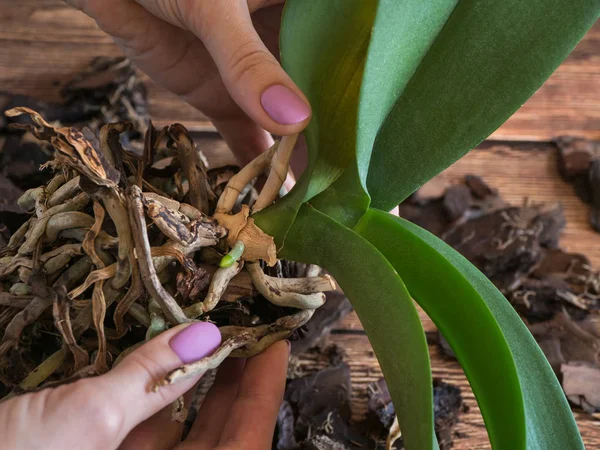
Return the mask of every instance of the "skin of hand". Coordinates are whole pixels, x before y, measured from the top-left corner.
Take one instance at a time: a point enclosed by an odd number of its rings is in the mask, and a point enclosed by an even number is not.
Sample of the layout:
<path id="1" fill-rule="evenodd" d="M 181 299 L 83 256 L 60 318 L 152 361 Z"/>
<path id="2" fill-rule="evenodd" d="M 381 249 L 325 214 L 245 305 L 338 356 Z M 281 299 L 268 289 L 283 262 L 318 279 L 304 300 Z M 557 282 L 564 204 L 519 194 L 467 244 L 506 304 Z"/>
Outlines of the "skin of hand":
<path id="1" fill-rule="evenodd" d="M 279 55 L 278 40 L 283 0 L 66 0 L 70 4 L 93 18 L 135 64 L 159 84 L 178 95 L 209 117 L 242 164 L 245 164 L 274 143 L 269 133 L 276 135 L 296 134 L 303 130 L 310 120 L 311 110 L 307 99 L 282 68 L 274 55 Z M 305 151 L 295 151 L 291 162 L 295 172 L 302 169 L 306 158 Z"/>
<path id="2" fill-rule="evenodd" d="M 218 347 L 221 337 L 216 326 L 204 321 L 188 325 L 182 325 L 162 333 L 127 356 L 111 371 L 98 377 L 82 379 L 73 383 L 15 397 L 0 403 L 0 449 L 21 450 L 29 449 L 62 450 L 78 449 L 95 450 L 164 450 L 168 449 L 187 450 L 270 450 L 277 416 L 284 392 L 289 353 L 289 342 L 277 342 L 261 354 L 247 360 L 227 359 L 218 370 L 215 381 L 200 409 L 186 440 L 180 443 L 183 425 L 170 419 L 170 404 L 180 396 L 185 394 L 186 404 L 190 405 L 193 388 L 198 384 L 200 376 L 162 387 L 157 393 L 151 390 L 154 383 L 182 364 L 192 362 L 210 354 Z"/>

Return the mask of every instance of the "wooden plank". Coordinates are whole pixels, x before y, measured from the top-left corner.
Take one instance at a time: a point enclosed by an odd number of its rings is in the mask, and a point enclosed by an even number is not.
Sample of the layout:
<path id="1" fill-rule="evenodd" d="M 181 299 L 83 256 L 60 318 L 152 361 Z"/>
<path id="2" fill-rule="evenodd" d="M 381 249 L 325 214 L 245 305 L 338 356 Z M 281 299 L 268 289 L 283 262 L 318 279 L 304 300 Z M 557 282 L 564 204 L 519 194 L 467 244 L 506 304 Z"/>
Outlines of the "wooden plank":
<path id="1" fill-rule="evenodd" d="M 74 73 L 80 70 L 95 56 L 114 56 L 121 54 L 109 37 L 97 28 L 92 20 L 67 6 L 61 0 L 28 0 L 16 2 L 9 0 L 0 0 L 0 89 L 18 93 L 24 93 L 44 99 L 56 99 L 56 83 L 62 83 Z M 536 94 L 503 126 L 493 135 L 494 139 L 546 141 L 557 135 L 568 134 L 600 138 L 600 96 L 591 94 L 600 92 L 600 22 L 592 29 L 567 60 Z M 212 125 L 205 116 L 175 96 L 158 87 L 149 81 L 152 118 L 160 125 L 179 121 L 192 129 L 203 131 L 212 130 Z"/>
<path id="2" fill-rule="evenodd" d="M 96 56 L 115 56 L 121 54 L 109 38 L 96 27 L 91 19 L 67 7 L 61 0 L 0 0 L 0 89 L 30 95 L 49 100 L 57 98 L 57 86 L 84 67 Z M 568 134 L 600 138 L 600 97 L 589 93 L 600 93 L 600 24 L 596 24 L 570 57 L 536 94 L 502 127 L 493 135 L 494 139 L 546 141 L 557 135 Z M 568 224 L 562 243 L 567 250 L 586 253 L 596 266 L 600 266 L 599 236 L 590 229 L 587 220 L 587 208 L 574 196 L 572 188 L 560 180 L 555 169 L 555 150 L 549 145 L 529 145 L 527 150 L 519 150 L 512 146 L 501 145 L 492 147 L 487 144 L 481 149 L 473 152 L 442 175 L 455 182 L 467 173 L 483 174 L 490 184 L 499 188 L 502 195 L 511 202 L 519 203 L 525 195 L 539 201 L 559 201 L 564 205 Z M 366 335 L 352 334 L 363 329 L 353 313 L 341 322 L 331 340 L 345 349 L 352 367 L 354 410 L 356 419 L 364 413 L 366 385 L 382 375 Z M 490 448 L 480 414 L 465 377 L 457 363 L 443 359 L 436 347 L 432 345 L 431 350 L 434 375 L 460 386 L 467 403 L 471 408 L 456 429 L 462 435 L 456 439 L 455 449 Z M 159 125 L 180 121 L 194 130 L 208 131 L 213 129 L 209 121 L 200 113 L 173 95 L 149 82 L 152 119 Z M 234 159 L 224 143 L 210 133 L 199 134 L 196 140 L 213 167 L 233 163 Z M 578 422 L 588 448 L 600 448 L 600 422 L 578 413 Z M 436 330 L 431 321 L 423 315 L 424 327 L 429 331 Z M 319 364 L 308 356 L 302 360 L 309 367 Z"/>

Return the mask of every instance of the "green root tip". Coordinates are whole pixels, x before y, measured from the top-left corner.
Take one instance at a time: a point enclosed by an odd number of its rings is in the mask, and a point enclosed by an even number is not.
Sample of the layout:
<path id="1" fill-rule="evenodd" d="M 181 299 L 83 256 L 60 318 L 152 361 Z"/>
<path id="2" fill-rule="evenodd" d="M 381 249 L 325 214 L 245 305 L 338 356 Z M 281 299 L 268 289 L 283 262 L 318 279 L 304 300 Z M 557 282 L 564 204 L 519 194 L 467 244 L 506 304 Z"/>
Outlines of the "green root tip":
<path id="1" fill-rule="evenodd" d="M 224 256 L 221 260 L 219 264 L 221 268 L 227 268 L 232 266 L 242 255 L 244 251 L 245 247 L 244 243 L 241 241 L 237 241 L 229 252 L 229 253 Z"/>
<path id="2" fill-rule="evenodd" d="M 226 268 L 230 267 L 234 264 L 236 260 L 231 255 L 227 254 L 221 260 L 219 266 L 222 268 Z"/>

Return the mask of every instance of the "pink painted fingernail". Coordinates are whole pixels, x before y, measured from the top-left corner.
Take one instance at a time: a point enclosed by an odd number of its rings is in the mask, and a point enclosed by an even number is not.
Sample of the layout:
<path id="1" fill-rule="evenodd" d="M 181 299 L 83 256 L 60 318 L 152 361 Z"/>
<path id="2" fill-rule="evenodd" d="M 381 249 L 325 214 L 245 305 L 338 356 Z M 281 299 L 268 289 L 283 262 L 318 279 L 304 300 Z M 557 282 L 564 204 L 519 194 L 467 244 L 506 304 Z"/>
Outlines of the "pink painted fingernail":
<path id="1" fill-rule="evenodd" d="M 286 125 L 295 124 L 301 122 L 311 115 L 310 107 L 296 94 L 288 88 L 282 85 L 274 85 L 267 88 L 261 95 L 261 103 L 264 109 L 271 118 L 282 125 Z"/>
<path id="2" fill-rule="evenodd" d="M 188 364 L 199 360 L 213 353 L 219 346 L 221 342 L 221 334 L 217 326 L 208 322 L 197 322 L 185 328 L 171 339 L 169 344 L 172 349 L 179 357 L 184 364 Z"/>

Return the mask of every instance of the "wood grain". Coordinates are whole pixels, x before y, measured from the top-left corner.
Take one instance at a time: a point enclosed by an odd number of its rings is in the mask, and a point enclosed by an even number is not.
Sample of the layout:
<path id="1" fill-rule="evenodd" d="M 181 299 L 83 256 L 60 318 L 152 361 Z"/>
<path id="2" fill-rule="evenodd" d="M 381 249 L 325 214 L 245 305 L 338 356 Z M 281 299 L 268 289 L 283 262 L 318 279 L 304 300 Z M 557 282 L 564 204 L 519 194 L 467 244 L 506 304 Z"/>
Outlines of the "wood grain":
<path id="1" fill-rule="evenodd" d="M 56 100 L 59 86 L 96 56 L 118 56 L 120 52 L 110 39 L 86 16 L 68 7 L 61 0 L 0 0 L 0 90 L 26 94 L 48 100 Z M 552 202 L 559 201 L 564 206 L 568 224 L 561 243 L 569 251 L 585 253 L 600 268 L 600 236 L 592 231 L 587 221 L 588 210 L 573 193 L 572 187 L 561 181 L 556 172 L 556 150 L 552 145 L 543 143 L 485 143 L 441 175 L 454 183 L 468 173 L 483 175 L 509 202 L 520 203 L 525 196 L 537 201 Z M 566 134 L 600 139 L 600 23 L 597 23 L 558 70 L 527 103 L 491 137 L 496 140 L 517 141 L 548 141 L 556 136 Z M 158 125 L 179 122 L 198 132 L 196 140 L 213 168 L 235 162 L 225 144 L 214 134 L 212 125 L 202 114 L 176 97 L 148 80 L 153 121 Z M 338 324 L 330 340 L 344 348 L 352 369 L 354 416 L 358 419 L 365 411 L 365 390 L 367 385 L 382 376 L 377 361 L 356 315 L 351 314 Z M 435 346 L 430 346 L 434 376 L 460 386 L 470 410 L 457 427 L 456 450 L 490 448 L 482 419 L 467 381 L 458 363 L 444 359 Z M 600 422 L 583 413 L 577 413 L 578 424 L 584 437 L 587 448 L 600 448 Z M 306 369 L 323 364 L 313 355 L 305 355 L 302 359 Z M 421 314 L 425 329 L 432 332 L 436 329 L 426 316 Z"/>
<path id="2" fill-rule="evenodd" d="M 0 90 L 29 94 L 44 99 L 56 99 L 56 84 L 64 83 L 66 79 L 85 66 L 96 56 L 115 56 L 121 54 L 109 37 L 96 27 L 93 21 L 81 13 L 68 7 L 61 0 L 0 0 Z M 557 135 L 567 134 L 600 138 L 600 95 L 589 95 L 600 91 L 600 23 L 597 23 L 558 70 L 524 106 L 504 125 L 492 135 L 493 139 L 546 141 Z M 181 122 L 189 128 L 200 131 L 207 131 L 215 129 L 205 116 L 178 98 L 148 81 L 153 119 L 160 125 L 173 122 Z"/>

